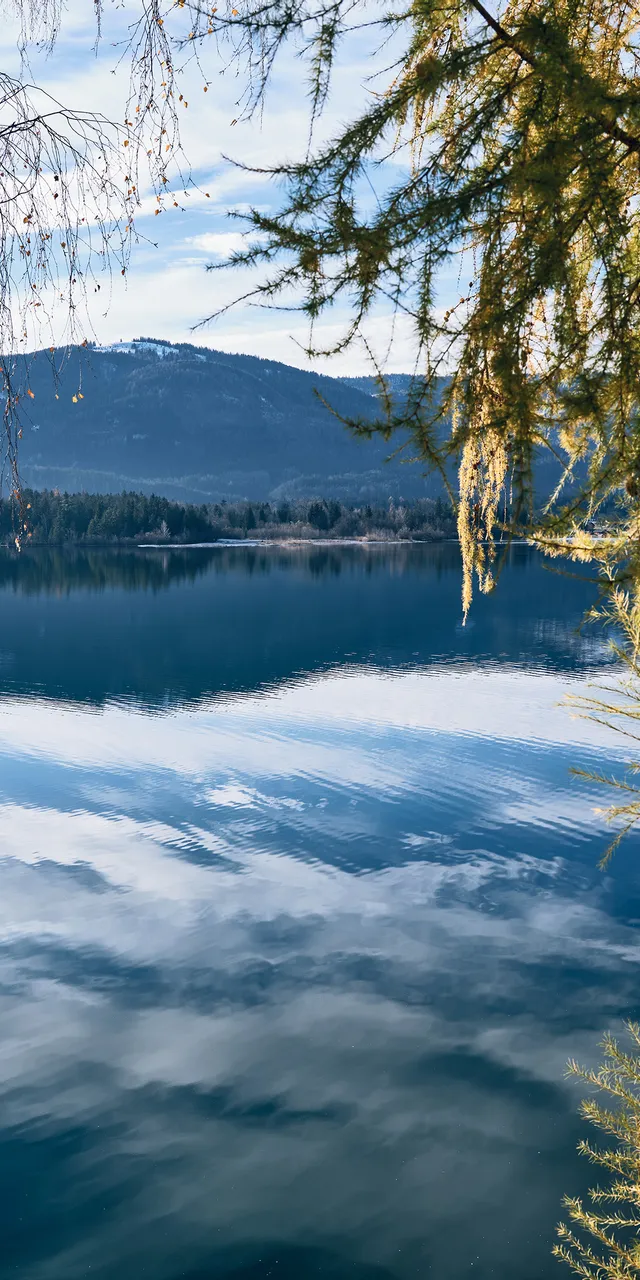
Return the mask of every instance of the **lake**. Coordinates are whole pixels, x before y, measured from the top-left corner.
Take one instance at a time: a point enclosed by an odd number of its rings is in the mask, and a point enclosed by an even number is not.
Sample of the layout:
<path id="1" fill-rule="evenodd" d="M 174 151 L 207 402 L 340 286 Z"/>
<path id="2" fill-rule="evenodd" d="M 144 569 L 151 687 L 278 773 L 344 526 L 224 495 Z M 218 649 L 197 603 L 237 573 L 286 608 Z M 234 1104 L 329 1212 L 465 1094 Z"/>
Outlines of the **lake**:
<path id="1" fill-rule="evenodd" d="M 619 764 L 621 741 L 557 706 L 564 694 L 611 673 L 611 657 L 599 634 L 578 629 L 593 590 L 587 582 L 548 569 L 528 548 L 514 547 L 495 595 L 477 600 L 466 628 L 461 625 L 458 547 L 422 547 L 29 552 L 0 555 L 0 1026 L 0 1275 L 25 1280 L 267 1280 L 386 1280 L 569 1276 L 550 1256 L 563 1193 L 582 1193 L 597 1175 L 574 1151 L 586 1128 L 576 1113 L 581 1090 L 563 1074 L 568 1056 L 595 1063 L 601 1032 L 638 1013 L 640 886 L 637 839 L 628 840 L 605 874 L 596 867 L 608 837 L 592 807 L 603 799 L 568 770 Z"/>

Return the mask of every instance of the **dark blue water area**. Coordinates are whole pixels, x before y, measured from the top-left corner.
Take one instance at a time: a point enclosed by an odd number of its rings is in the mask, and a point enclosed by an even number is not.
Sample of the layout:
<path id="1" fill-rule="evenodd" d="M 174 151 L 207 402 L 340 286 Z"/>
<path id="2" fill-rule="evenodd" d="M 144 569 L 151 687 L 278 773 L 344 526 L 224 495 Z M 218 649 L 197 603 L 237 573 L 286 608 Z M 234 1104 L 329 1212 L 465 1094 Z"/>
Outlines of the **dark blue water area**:
<path id="1" fill-rule="evenodd" d="M 579 626 L 594 593 L 590 582 L 548 570 L 526 547 L 513 549 L 494 595 L 476 601 L 467 627 L 461 626 L 458 548 L 420 547 L 121 552 L 36 552 L 0 560 L 0 1275 L 28 1279 L 264 1280 L 503 1277 L 536 1280 L 563 1273 L 550 1254 L 564 1193 L 583 1194 L 594 1175 L 574 1149 L 586 1130 L 577 1112 L 581 1089 L 564 1074 L 568 1057 L 595 1064 L 602 1033 L 640 1015 L 638 842 L 631 836 L 604 873 L 597 862 L 607 843 L 600 788 L 570 774 L 570 768 L 621 773 L 627 748 L 604 728 L 570 716 L 561 699 L 617 677 L 603 637 Z"/>

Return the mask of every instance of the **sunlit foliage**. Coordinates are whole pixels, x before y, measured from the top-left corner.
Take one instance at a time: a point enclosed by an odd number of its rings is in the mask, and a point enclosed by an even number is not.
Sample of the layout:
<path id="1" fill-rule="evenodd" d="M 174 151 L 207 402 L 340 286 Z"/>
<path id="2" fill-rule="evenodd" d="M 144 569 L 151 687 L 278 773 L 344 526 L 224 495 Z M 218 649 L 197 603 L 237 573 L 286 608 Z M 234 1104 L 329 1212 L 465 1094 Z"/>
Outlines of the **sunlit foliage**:
<path id="1" fill-rule="evenodd" d="M 629 1280 L 640 1275 L 640 1114 L 640 1025 L 628 1022 L 627 1027 L 634 1052 L 626 1053 L 610 1035 L 603 1040 L 604 1064 L 596 1070 L 585 1070 L 572 1061 L 569 1071 L 606 1096 L 604 1104 L 591 1097 L 581 1102 L 582 1115 L 613 1140 L 614 1145 L 602 1148 L 583 1140 L 578 1150 L 608 1175 L 607 1185 L 590 1190 L 588 1204 L 578 1198 L 566 1197 L 564 1202 L 570 1221 L 557 1229 L 560 1239 L 554 1250 L 556 1256 L 570 1265 L 574 1273 L 586 1280 Z"/>
<path id="2" fill-rule="evenodd" d="M 279 47 L 290 37 L 309 57 L 311 118 L 323 108 L 339 43 L 352 28 L 377 29 L 391 69 L 370 84 L 369 105 L 328 143 L 310 148 L 307 158 L 272 169 L 285 194 L 278 213 L 254 209 L 247 224 L 254 237 L 234 261 L 268 268 L 256 278 L 255 295 L 262 302 L 299 302 L 311 324 L 309 350 L 315 352 L 313 325 L 339 301 L 346 302 L 351 320 L 332 350 L 344 350 L 364 332 L 363 324 L 381 302 L 410 324 L 417 357 L 413 393 L 398 409 L 381 382 L 383 410 L 376 428 L 386 434 L 409 425 L 419 457 L 444 471 L 453 456 L 459 463 L 458 525 L 464 560 L 464 609 L 468 610 L 474 577 L 484 591 L 493 586 L 497 530 L 573 537 L 603 508 L 615 504 L 615 530 L 624 543 L 636 539 L 640 489 L 640 430 L 637 389 L 640 384 L 640 123 L 639 54 L 640 4 L 599 0 L 513 0 L 488 8 L 479 0 L 417 0 L 398 6 L 376 0 L 364 6 L 340 0 L 242 0 L 236 17 L 217 13 L 213 26 L 230 37 L 247 75 L 247 111 L 260 101 Z M 563 478 L 545 511 L 535 499 L 533 463 L 538 449 L 553 449 L 564 462 Z M 439 287 L 444 271 L 460 273 L 459 299 L 443 313 Z M 438 395 L 436 379 L 445 372 L 449 379 L 443 395 Z M 391 170 L 379 166 L 392 152 L 396 163 Z M 371 423 L 355 423 L 355 429 L 370 434 Z"/>

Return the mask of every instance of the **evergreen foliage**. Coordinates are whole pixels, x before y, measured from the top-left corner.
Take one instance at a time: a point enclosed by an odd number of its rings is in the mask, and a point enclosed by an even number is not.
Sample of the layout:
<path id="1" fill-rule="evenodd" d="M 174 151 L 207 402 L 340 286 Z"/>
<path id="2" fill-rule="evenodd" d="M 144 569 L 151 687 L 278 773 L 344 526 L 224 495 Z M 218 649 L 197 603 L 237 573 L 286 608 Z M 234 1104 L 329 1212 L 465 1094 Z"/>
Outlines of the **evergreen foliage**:
<path id="1" fill-rule="evenodd" d="M 592 1098 L 583 1101 L 581 1108 L 582 1115 L 615 1141 L 615 1146 L 604 1149 L 592 1146 L 588 1141 L 581 1142 L 578 1149 L 592 1162 L 613 1177 L 608 1186 L 590 1191 L 590 1204 L 586 1205 L 578 1198 L 566 1197 L 564 1203 L 572 1225 L 561 1224 L 557 1230 L 561 1241 L 554 1249 L 555 1255 L 568 1264 L 582 1280 L 631 1280 L 640 1276 L 640 1050 L 640 1024 L 628 1023 L 627 1028 L 635 1052 L 625 1053 L 609 1034 L 603 1041 L 604 1063 L 598 1070 L 586 1070 L 571 1061 L 569 1071 L 606 1095 L 607 1105 L 602 1105 Z"/>
<path id="2" fill-rule="evenodd" d="M 418 455 L 446 477 L 452 459 L 459 465 L 458 524 L 464 564 L 463 609 L 470 605 L 473 580 L 488 591 L 495 581 L 496 529 L 526 531 L 549 545 L 577 537 L 604 502 L 617 502 L 615 533 L 640 544 L 640 177 L 639 5 L 590 0 L 506 0 L 491 11 L 479 0 L 414 0 L 399 9 L 374 0 L 362 21 L 385 42 L 394 37 L 394 61 L 387 82 L 379 80 L 366 108 L 327 143 L 311 148 L 306 159 L 272 169 L 285 194 L 279 213 L 252 210 L 247 227 L 256 237 L 232 259 L 237 265 L 266 265 L 253 294 L 266 303 L 298 297 L 312 325 L 341 299 L 348 306 L 351 320 L 332 350 L 343 350 L 361 335 L 363 323 L 381 301 L 412 322 L 417 356 L 415 379 L 400 403 L 381 388 L 385 408 L 377 422 L 350 420 L 362 435 L 408 428 Z M 226 30 L 249 69 L 248 107 L 261 99 L 278 49 L 290 37 L 302 43 L 309 57 L 313 117 L 323 108 L 339 42 L 358 19 L 350 0 L 246 0 L 232 21 L 221 15 L 213 27 Z M 534 496 L 533 457 L 540 446 L 562 460 L 564 479 L 541 514 Z M 443 316 L 438 301 L 444 273 L 461 278 L 460 297 Z M 399 178 L 381 183 L 379 161 L 395 151 Z M 580 461 L 588 463 L 577 493 L 566 488 Z M 634 608 L 640 599 L 640 577 L 631 580 Z M 591 558 L 602 559 L 601 545 L 590 547 Z"/>
<path id="3" fill-rule="evenodd" d="M 34 544 L 62 545 L 70 543 L 155 542 L 178 543 L 213 542 L 220 539 L 257 538 L 266 539 L 330 537 L 334 539 L 364 537 L 386 540 L 434 540 L 455 536 L 455 517 L 448 503 L 441 499 L 362 507 L 316 499 L 281 504 L 241 502 L 237 503 L 189 504 L 173 502 L 161 496 L 127 492 L 118 495 L 78 494 L 25 490 L 21 496 L 28 519 L 27 541 Z M 19 532 L 20 506 L 14 498 L 0 501 L 0 541 L 12 546 Z"/>

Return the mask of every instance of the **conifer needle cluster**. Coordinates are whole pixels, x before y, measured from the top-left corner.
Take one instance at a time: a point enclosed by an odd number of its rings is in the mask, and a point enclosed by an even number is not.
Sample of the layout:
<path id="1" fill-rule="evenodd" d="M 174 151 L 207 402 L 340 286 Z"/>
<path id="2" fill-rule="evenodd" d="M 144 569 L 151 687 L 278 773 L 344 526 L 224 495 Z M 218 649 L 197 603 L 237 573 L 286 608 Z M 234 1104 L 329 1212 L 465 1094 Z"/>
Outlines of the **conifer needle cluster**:
<path id="1" fill-rule="evenodd" d="M 640 1064 L 640 1025 L 628 1022 L 627 1029 L 634 1048 L 632 1053 L 624 1052 L 609 1034 L 603 1040 L 604 1064 L 596 1070 L 586 1070 L 573 1061 L 569 1065 L 569 1071 L 606 1096 L 605 1106 L 592 1098 L 582 1101 L 581 1114 L 614 1141 L 611 1147 L 602 1148 L 583 1140 L 578 1149 L 593 1163 L 609 1175 L 608 1185 L 591 1190 L 586 1205 L 580 1198 L 566 1197 L 564 1203 L 570 1221 L 558 1227 L 559 1242 L 554 1249 L 555 1256 L 567 1263 L 582 1280 L 633 1280 L 640 1276 Z"/>
<path id="2" fill-rule="evenodd" d="M 351 320 L 331 351 L 343 350 L 363 334 L 366 320 L 381 304 L 410 324 L 417 358 L 411 395 L 398 406 L 380 378 L 382 412 L 377 423 L 351 422 L 361 434 L 410 427 L 417 457 L 447 477 L 452 459 L 459 465 L 458 525 L 464 563 L 463 609 L 469 608 L 474 580 L 485 591 L 495 583 L 496 540 L 514 533 L 537 537 L 548 547 L 572 548 L 600 513 L 609 521 L 606 557 L 617 571 L 620 545 L 640 547 L 640 65 L 640 4 L 621 0 L 510 0 L 489 6 L 478 0 L 412 0 L 399 6 L 379 0 L 363 5 L 341 0 L 242 0 L 233 19 L 217 13 L 213 26 L 230 37 L 248 73 L 246 104 L 249 112 L 263 94 L 279 47 L 290 37 L 308 56 L 312 121 L 324 105 L 340 41 L 361 24 L 369 36 L 376 27 L 392 64 L 387 74 L 373 80 L 367 107 L 326 144 L 311 147 L 306 158 L 269 170 L 285 192 L 276 214 L 256 207 L 249 216 L 249 246 L 232 258 L 239 265 L 263 265 L 254 293 L 263 304 L 296 300 L 311 323 L 309 354 L 317 354 L 312 326 L 339 302 L 346 303 Z M 562 464 L 558 488 L 544 507 L 535 496 L 533 467 L 539 450 L 552 450 Z M 443 314 L 441 284 L 444 274 L 460 276 L 460 295 Z M 638 608 L 640 580 L 633 565 L 632 606 Z M 588 558 L 602 559 L 601 543 L 593 539 Z"/>

